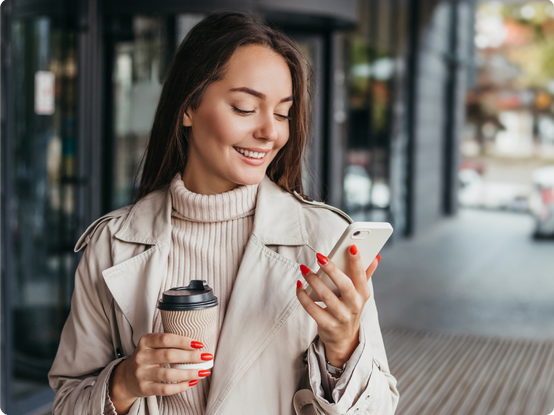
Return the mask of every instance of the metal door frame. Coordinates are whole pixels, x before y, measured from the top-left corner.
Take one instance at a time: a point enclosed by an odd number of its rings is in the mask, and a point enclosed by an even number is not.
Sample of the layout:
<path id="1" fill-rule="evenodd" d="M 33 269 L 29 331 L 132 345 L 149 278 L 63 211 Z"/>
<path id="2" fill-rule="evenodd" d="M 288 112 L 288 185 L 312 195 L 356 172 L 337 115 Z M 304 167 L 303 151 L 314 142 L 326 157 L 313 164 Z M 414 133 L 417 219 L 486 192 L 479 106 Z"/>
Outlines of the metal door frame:
<path id="1" fill-rule="evenodd" d="M 0 46 L 1 50 L 0 69 L 0 122 L 0 196 L 1 200 L 0 207 L 0 274 L 1 281 L 0 286 L 1 316 L 0 322 L 1 327 L 0 341 L 1 345 L 0 398 L 0 406 L 4 412 L 8 413 L 11 394 L 11 354 L 12 356 L 11 337 L 7 334 L 11 332 L 11 308 L 9 292 L 11 292 L 11 284 L 6 275 L 10 275 L 9 253 L 7 236 L 8 222 L 8 202 L 7 195 L 9 194 L 7 174 L 10 161 L 8 156 L 10 148 L 8 138 L 9 125 L 7 121 L 11 112 L 10 107 L 6 104 L 9 102 L 8 98 L 11 94 L 9 64 L 11 31 L 11 0 L 5 0 L 0 8 Z"/>

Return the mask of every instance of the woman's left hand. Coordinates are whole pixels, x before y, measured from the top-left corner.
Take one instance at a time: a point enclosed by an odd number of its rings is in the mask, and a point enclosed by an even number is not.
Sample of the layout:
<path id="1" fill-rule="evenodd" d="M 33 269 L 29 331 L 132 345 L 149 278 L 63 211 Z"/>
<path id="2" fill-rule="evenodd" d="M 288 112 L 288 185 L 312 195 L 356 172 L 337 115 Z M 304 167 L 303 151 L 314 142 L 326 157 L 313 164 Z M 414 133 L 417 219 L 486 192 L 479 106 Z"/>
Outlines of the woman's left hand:
<path id="1" fill-rule="evenodd" d="M 330 364 L 340 368 L 350 357 L 359 343 L 359 336 L 360 320 L 363 309 L 370 296 L 370 291 L 368 281 L 374 272 L 380 260 L 379 254 L 368 268 L 364 271 L 361 257 L 357 252 L 357 248 L 353 244 L 348 250 L 351 273 L 351 279 L 339 269 L 327 257 L 317 253 L 318 262 L 322 269 L 331 279 L 340 291 L 340 298 L 335 295 L 321 280 L 318 276 L 302 264 L 300 268 L 305 279 L 327 307 L 323 308 L 316 304 L 307 294 L 299 280 L 297 284 L 297 297 L 303 307 L 316 322 L 318 326 L 318 334 L 325 345 L 326 357 Z"/>

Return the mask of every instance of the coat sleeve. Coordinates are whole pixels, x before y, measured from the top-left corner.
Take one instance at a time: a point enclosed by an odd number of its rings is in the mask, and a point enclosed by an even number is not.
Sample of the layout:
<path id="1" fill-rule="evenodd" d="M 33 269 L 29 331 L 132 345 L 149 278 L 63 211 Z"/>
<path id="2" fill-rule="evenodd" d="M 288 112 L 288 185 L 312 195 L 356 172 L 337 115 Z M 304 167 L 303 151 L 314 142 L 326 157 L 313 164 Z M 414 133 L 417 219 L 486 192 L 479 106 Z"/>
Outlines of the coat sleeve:
<path id="1" fill-rule="evenodd" d="M 396 379 L 390 374 L 374 301 L 372 296 L 366 304 L 362 318 L 362 324 L 360 332 L 360 344 L 361 352 L 358 360 L 352 362 L 354 367 L 347 368 L 341 377 L 332 393 L 332 403 L 316 391 L 321 390 L 322 375 L 315 343 L 311 345 L 308 351 L 308 362 L 310 386 L 314 392 L 313 405 L 318 407 L 321 412 L 330 415 L 354 414 L 393 415 L 396 409 L 399 397 L 396 385 Z"/>
<path id="2" fill-rule="evenodd" d="M 63 329 L 59 347 L 52 367 L 49 373 L 49 384 L 56 393 L 53 406 L 53 415 L 99 415 L 104 413 L 107 383 L 113 369 L 123 358 L 117 359 L 113 342 L 109 317 L 113 304 L 108 295 L 101 272 L 111 266 L 111 254 L 110 233 L 107 229 L 106 222 L 94 228 L 94 233 L 88 242 L 76 271 L 75 284 L 71 305 L 71 311 Z"/>

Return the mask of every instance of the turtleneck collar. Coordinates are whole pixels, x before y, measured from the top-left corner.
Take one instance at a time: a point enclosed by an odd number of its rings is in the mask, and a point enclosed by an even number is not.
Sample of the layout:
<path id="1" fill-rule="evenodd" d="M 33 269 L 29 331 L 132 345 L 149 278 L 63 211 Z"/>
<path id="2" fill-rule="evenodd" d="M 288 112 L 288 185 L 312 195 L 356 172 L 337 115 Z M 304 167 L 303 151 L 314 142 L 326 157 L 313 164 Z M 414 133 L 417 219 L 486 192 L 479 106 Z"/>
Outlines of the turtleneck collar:
<path id="1" fill-rule="evenodd" d="M 212 195 L 203 195 L 192 192 L 185 187 L 179 172 L 171 182 L 170 187 L 173 209 L 172 216 L 182 219 L 197 222 L 219 222 L 231 220 L 253 215 L 255 210 L 258 187 L 258 184 L 241 186 L 224 193 Z"/>

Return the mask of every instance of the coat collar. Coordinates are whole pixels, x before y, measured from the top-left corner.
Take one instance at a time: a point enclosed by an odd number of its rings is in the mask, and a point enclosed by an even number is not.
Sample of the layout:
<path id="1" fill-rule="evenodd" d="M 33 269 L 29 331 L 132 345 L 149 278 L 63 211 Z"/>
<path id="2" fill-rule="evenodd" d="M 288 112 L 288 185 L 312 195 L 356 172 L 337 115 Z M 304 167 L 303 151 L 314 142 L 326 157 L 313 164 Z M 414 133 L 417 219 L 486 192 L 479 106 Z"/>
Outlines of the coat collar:
<path id="1" fill-rule="evenodd" d="M 259 186 L 253 228 L 253 233 L 264 245 L 285 245 L 294 246 L 307 244 L 308 238 L 301 205 L 292 195 L 282 189 L 265 176 Z M 127 218 L 115 237 L 126 242 L 150 245 L 157 245 L 161 243 L 169 243 L 171 236 L 172 197 L 170 190 L 166 188 L 151 193 L 137 202 L 131 210 Z M 281 216 L 286 212 L 286 217 Z"/>

